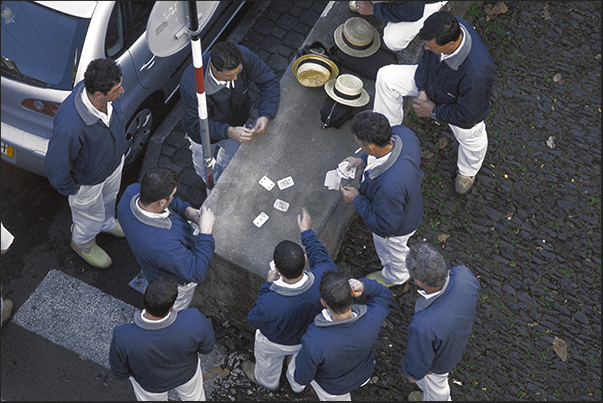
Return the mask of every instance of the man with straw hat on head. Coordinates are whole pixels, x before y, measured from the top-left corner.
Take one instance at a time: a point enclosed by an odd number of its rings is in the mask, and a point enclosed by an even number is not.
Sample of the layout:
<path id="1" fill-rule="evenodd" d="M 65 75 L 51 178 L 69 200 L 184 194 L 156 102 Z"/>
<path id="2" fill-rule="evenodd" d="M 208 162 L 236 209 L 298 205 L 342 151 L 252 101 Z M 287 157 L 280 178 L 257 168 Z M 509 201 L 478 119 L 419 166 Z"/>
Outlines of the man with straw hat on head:
<path id="1" fill-rule="evenodd" d="M 345 201 L 352 204 L 363 220 L 368 229 L 372 232 L 375 249 L 381 261 L 383 268 L 366 276 L 377 281 L 386 286 L 401 285 L 410 280 L 410 275 L 406 267 L 405 262 L 409 249 L 407 245 L 409 239 L 417 230 L 421 222 L 423 209 L 423 200 L 421 185 L 424 174 L 420 168 L 421 148 L 418 138 L 410 129 L 401 125 L 391 127 L 387 119 L 383 114 L 372 111 L 364 111 L 357 114 L 352 120 L 351 131 L 363 152 L 359 158 L 352 156 L 348 157 L 343 161 L 348 161 L 348 170 L 354 167 L 364 169 L 359 187 L 341 186 L 341 192 Z"/>

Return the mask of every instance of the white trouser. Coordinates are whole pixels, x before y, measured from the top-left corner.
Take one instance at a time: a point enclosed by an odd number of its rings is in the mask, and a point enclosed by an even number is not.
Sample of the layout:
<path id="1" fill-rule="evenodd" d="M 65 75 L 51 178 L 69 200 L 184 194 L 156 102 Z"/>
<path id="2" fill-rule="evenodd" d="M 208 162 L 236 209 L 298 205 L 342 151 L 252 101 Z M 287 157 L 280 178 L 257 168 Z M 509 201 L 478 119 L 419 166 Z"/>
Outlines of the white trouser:
<path id="1" fill-rule="evenodd" d="M 198 283 L 192 282 L 183 285 L 179 284 L 178 287 L 178 295 L 176 300 L 174 303 L 174 311 L 178 312 L 178 311 L 189 308 L 193 298 L 196 287 Z"/>
<path id="2" fill-rule="evenodd" d="M 182 401 L 206 401 L 203 383 L 203 376 L 200 359 L 199 359 L 196 373 L 189 381 L 175 388 L 176 391 Z M 132 376 L 129 379 L 133 386 L 134 391 L 138 401 L 168 401 L 168 391 L 157 393 L 149 392 L 142 388 Z"/>
<path id="3" fill-rule="evenodd" d="M 423 401 L 451 401 L 450 388 L 448 381 L 448 373 L 442 374 L 437 374 L 431 373 L 416 382 L 417 386 L 423 391 Z"/>
<path id="4" fill-rule="evenodd" d="M 217 147 L 218 149 L 216 159 L 213 168 L 213 182 L 216 183 L 222 173 L 238 149 L 241 143 L 234 139 L 228 138 L 211 145 L 210 150 L 212 157 L 215 153 Z M 197 175 L 201 177 L 206 184 L 207 182 L 207 178 L 205 172 L 205 168 L 203 148 L 202 144 L 197 143 L 189 138 L 190 146 L 189 148 L 192 153 L 192 161 Z"/>
<path id="5" fill-rule="evenodd" d="M 405 283 L 411 278 L 405 262 L 410 249 L 407 245 L 409 238 L 417 231 L 414 231 L 408 235 L 383 238 L 373 233 L 373 238 L 375 249 L 383 267 L 382 272 L 382 277 L 387 284 L 394 284 L 399 285 Z"/>
<path id="6" fill-rule="evenodd" d="M 375 97 L 373 110 L 386 116 L 391 126 L 402 124 L 404 116 L 404 96 L 415 97 L 419 94 L 414 78 L 417 65 L 399 65 L 393 64 L 384 66 L 378 70 L 375 85 Z M 488 141 L 485 123 L 482 121 L 471 128 L 465 129 L 449 124 L 450 128 L 459 144 L 457 162 L 458 172 L 465 176 L 475 176 L 481 168 L 487 151 Z"/>
<path id="7" fill-rule="evenodd" d="M 437 3 L 425 4 L 425 7 L 423 16 L 420 20 L 412 22 L 389 22 L 384 29 L 383 36 L 383 42 L 391 51 L 399 51 L 405 49 L 408 45 L 415 37 L 419 32 L 423 26 L 425 20 L 432 14 L 440 10 L 448 1 L 442 1 Z"/>
<path id="8" fill-rule="evenodd" d="M 299 393 L 306 387 L 295 382 L 293 377 L 295 369 L 295 358 L 301 348 L 301 344 L 289 346 L 272 342 L 263 335 L 259 329 L 255 330 L 254 354 L 256 362 L 255 366 L 254 375 L 257 382 L 263 386 L 271 390 L 276 390 L 278 387 L 284 358 L 289 355 L 293 356 L 288 366 L 286 376 L 294 392 Z"/>
<path id="9" fill-rule="evenodd" d="M 72 242 L 85 250 L 91 248 L 94 244 L 96 235 L 100 233 L 112 230 L 116 225 L 115 217 L 116 209 L 115 210 L 117 196 L 121 183 L 122 172 L 124 163 L 123 156 L 121 163 L 109 177 L 102 183 L 95 185 L 82 185 L 76 194 L 68 196 L 68 200 L 71 211 L 73 224 L 72 231 Z"/>

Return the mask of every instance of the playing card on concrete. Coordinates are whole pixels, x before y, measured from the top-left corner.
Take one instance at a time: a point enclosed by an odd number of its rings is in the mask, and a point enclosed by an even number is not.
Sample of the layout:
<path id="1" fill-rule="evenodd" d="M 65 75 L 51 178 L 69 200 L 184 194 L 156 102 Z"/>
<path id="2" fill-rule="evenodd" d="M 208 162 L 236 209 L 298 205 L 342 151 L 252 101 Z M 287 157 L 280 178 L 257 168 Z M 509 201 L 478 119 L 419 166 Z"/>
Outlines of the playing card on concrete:
<path id="1" fill-rule="evenodd" d="M 289 203 L 279 199 L 276 199 L 273 206 L 276 209 L 280 211 L 285 212 L 287 211 L 289 207 Z"/>
<path id="2" fill-rule="evenodd" d="M 253 220 L 254 225 L 255 225 L 259 228 L 267 221 L 269 217 L 266 213 L 262 212 Z"/>
<path id="3" fill-rule="evenodd" d="M 266 176 L 263 176 L 259 181 L 260 185 L 264 187 L 266 190 L 270 191 L 275 185 L 275 183 Z"/>
<path id="4" fill-rule="evenodd" d="M 326 173 L 325 177 L 324 186 L 325 186 L 330 190 L 338 190 L 341 182 L 341 178 L 336 171 L 337 170 L 331 170 Z"/>
<path id="5" fill-rule="evenodd" d="M 277 181 L 277 185 L 278 184 L 280 190 L 283 190 L 294 185 L 293 178 L 290 176 Z"/>

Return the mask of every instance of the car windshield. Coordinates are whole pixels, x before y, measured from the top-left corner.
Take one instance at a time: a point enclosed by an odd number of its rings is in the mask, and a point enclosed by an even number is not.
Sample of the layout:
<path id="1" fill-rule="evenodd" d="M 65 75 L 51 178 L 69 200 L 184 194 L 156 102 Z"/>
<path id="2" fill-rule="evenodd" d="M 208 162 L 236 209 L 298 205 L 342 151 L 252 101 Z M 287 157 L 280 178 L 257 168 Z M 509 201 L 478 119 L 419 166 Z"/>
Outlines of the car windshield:
<path id="1" fill-rule="evenodd" d="M 65 90 L 72 90 L 77 69 L 85 36 L 89 23 L 89 19 L 73 17 L 47 8 L 33 2 L 19 1 L 2 1 L 1 8 L 1 29 L 2 75 L 37 86 Z"/>

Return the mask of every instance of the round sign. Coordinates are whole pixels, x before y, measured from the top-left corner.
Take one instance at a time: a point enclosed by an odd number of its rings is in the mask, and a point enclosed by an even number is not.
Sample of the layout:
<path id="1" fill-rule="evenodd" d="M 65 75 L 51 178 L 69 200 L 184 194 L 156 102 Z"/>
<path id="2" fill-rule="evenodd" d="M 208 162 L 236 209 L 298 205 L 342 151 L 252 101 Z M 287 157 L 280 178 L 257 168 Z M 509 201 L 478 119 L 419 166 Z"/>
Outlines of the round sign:
<path id="1" fill-rule="evenodd" d="M 166 57 L 178 52 L 190 43 L 189 25 L 188 6 L 187 1 L 156 1 L 149 17 L 146 33 L 147 41 L 149 48 L 154 55 L 161 57 Z M 210 19 L 219 5 L 219 1 L 196 1 L 199 30 L 203 29 Z"/>

